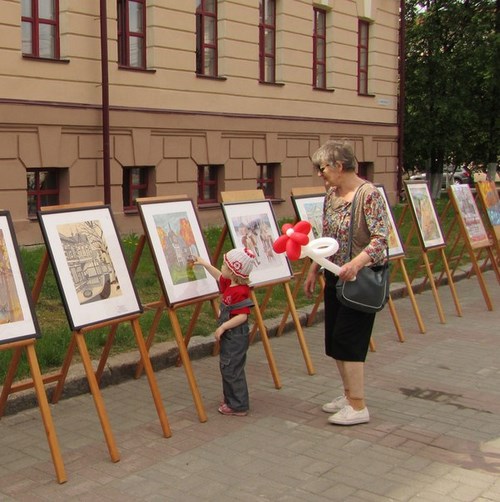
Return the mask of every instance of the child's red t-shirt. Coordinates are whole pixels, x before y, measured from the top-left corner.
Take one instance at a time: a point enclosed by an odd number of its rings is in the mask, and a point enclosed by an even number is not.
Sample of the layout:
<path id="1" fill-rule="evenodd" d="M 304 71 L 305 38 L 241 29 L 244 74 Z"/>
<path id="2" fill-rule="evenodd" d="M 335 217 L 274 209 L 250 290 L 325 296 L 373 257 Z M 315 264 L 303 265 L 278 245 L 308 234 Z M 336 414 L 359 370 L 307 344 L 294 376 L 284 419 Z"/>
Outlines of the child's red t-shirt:
<path id="1" fill-rule="evenodd" d="M 250 289 L 248 285 L 235 285 L 231 286 L 231 280 L 220 276 L 219 281 L 219 289 L 222 294 L 223 302 L 227 305 L 232 305 L 249 298 Z M 239 314 L 250 314 L 251 312 L 250 307 L 243 307 L 231 311 L 231 317 Z"/>

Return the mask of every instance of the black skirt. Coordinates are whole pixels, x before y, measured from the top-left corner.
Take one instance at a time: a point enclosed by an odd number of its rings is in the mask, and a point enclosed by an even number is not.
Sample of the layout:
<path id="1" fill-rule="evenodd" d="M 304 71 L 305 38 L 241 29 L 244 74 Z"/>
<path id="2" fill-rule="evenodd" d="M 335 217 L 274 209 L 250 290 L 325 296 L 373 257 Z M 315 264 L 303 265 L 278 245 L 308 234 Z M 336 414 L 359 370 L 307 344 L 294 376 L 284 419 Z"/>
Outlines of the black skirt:
<path id="1" fill-rule="evenodd" d="M 325 282 L 326 280 L 324 295 L 325 319 L 325 354 L 337 360 L 343 361 L 364 362 L 366 358 L 375 318 L 375 313 L 367 313 L 355 310 L 345 306 L 339 302 L 336 296 L 336 285 L 338 277 L 326 270 L 325 275 Z"/>

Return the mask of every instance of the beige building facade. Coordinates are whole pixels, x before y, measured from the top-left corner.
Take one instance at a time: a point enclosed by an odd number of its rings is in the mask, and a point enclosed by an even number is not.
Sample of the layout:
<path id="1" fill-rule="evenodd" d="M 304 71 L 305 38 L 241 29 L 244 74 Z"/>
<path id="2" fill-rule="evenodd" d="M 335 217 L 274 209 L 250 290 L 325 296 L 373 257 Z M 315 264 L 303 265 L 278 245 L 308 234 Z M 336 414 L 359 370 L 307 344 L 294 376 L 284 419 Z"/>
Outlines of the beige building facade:
<path id="1" fill-rule="evenodd" d="M 185 194 L 194 201 L 202 225 L 221 225 L 225 221 L 218 203 L 200 203 L 199 166 L 217 166 L 216 191 L 256 189 L 260 166 L 272 167 L 272 199 L 276 217 L 295 216 L 290 197 L 292 188 L 323 185 L 311 166 L 310 155 L 327 139 L 347 139 L 353 143 L 365 177 L 384 186 L 391 202 L 396 202 L 397 164 L 397 142 L 399 1 L 391 0 L 276 0 L 272 29 L 275 35 L 273 53 L 274 74 L 271 83 L 259 78 L 260 53 L 259 48 L 260 0 L 221 0 L 202 3 L 208 10 L 216 3 L 217 75 L 203 75 L 197 72 L 197 10 L 201 0 L 143 0 L 145 67 L 140 69 L 119 65 L 119 30 L 120 0 L 107 0 L 107 43 L 109 82 L 109 186 L 111 207 L 121 233 L 141 232 L 140 220 L 124 193 L 124 173 L 133 168 L 146 174 L 145 196 L 163 196 Z M 104 200 L 105 184 L 103 156 L 103 135 L 100 0 L 58 0 L 58 57 L 26 56 L 24 27 L 32 18 L 24 12 L 28 0 L 0 0 L 0 201 L 0 207 L 10 210 L 19 242 L 26 244 L 41 242 L 41 231 L 29 199 L 30 172 L 56 172 L 57 178 L 56 196 L 60 205 Z M 324 20 L 324 85 L 317 85 L 313 80 L 315 19 Z M 365 92 L 359 93 L 360 51 L 360 26 L 369 28 L 365 70 L 367 75 Z M 54 200 L 39 194 L 41 202 Z"/>

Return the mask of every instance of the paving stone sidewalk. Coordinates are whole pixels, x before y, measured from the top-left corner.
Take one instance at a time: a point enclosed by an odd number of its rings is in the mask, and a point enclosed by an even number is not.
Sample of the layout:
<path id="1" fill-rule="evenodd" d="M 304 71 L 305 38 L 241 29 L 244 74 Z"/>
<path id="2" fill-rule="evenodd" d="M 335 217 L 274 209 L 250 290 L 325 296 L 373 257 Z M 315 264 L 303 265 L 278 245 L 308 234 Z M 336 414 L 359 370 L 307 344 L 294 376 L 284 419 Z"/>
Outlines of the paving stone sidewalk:
<path id="1" fill-rule="evenodd" d="M 155 372 L 172 431 L 172 438 L 163 438 L 146 377 L 103 388 L 102 394 L 121 458 L 116 464 L 111 461 L 91 395 L 83 394 L 50 406 L 68 479 L 66 483 L 58 485 L 38 407 L 3 417 L 0 422 L 0 500 L 53 501 L 275 501 L 500 501 L 500 325 L 499 286 L 493 271 L 484 274 L 496 309 L 488 312 L 476 278 L 456 282 L 464 317 L 457 317 L 448 286 L 438 288 L 447 322 L 441 325 L 431 291 L 416 296 L 428 331 L 420 334 L 408 297 L 394 302 L 407 342 L 399 343 L 388 308 L 378 315 L 374 332 L 376 351 L 368 355 L 366 371 L 366 391 L 371 423 L 350 427 L 330 426 L 319 406 L 342 392 L 333 363 L 323 355 L 323 323 L 304 329 L 316 374 L 309 375 L 294 331 L 270 340 L 283 386 L 280 390 L 275 389 L 261 342 L 249 349 L 247 368 L 252 410 L 247 417 L 226 417 L 216 413 L 221 391 L 217 357 L 204 357 L 193 361 L 193 369 L 209 417 L 206 423 L 199 422 L 183 368 L 171 367 Z"/>

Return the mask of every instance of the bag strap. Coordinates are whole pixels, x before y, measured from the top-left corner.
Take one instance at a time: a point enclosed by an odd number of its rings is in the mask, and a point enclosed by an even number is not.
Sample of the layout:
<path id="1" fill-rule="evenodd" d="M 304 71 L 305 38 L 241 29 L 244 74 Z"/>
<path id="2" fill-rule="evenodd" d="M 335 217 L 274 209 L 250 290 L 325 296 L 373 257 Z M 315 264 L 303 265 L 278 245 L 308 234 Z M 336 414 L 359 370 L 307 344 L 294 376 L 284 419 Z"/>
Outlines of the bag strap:
<path id="1" fill-rule="evenodd" d="M 349 230 L 348 245 L 348 253 L 349 259 L 351 259 L 352 249 L 352 240 L 355 216 L 355 211 L 358 193 L 361 187 L 367 183 L 366 181 L 360 185 L 357 189 L 354 195 L 351 205 L 351 217 Z M 386 256 L 387 260 L 389 256 L 389 249 L 388 240 L 387 238 Z"/>
<path id="2" fill-rule="evenodd" d="M 348 255 L 350 260 L 352 257 L 352 240 L 354 225 L 355 215 L 355 211 L 358 193 L 361 187 L 367 183 L 368 182 L 364 182 L 357 188 L 352 201 L 351 204 L 351 215 L 348 240 Z"/>
<path id="3" fill-rule="evenodd" d="M 230 311 L 246 307 L 253 307 L 254 305 L 253 301 L 249 298 L 247 298 L 243 300 L 232 305 L 227 305 L 228 310 Z"/>

